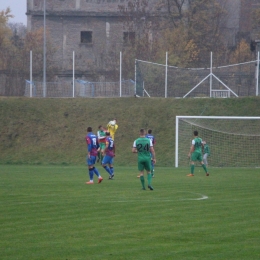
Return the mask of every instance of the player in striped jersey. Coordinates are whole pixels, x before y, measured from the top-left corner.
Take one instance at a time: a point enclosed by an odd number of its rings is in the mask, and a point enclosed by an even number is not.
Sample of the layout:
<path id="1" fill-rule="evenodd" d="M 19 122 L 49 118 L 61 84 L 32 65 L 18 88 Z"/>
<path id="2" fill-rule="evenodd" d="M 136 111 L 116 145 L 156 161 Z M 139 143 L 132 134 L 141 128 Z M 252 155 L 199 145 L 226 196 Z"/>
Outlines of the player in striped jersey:
<path id="1" fill-rule="evenodd" d="M 115 155 L 115 146 L 114 141 L 111 137 L 109 132 L 106 132 L 106 139 L 105 148 L 103 152 L 104 158 L 103 156 L 102 165 L 104 168 L 109 174 L 109 180 L 112 180 L 114 176 L 114 171 L 113 162 Z"/>
<path id="2" fill-rule="evenodd" d="M 95 173 L 96 174 L 98 178 L 98 183 L 101 183 L 103 179 L 100 174 L 98 170 L 95 167 L 96 157 L 100 148 L 99 145 L 98 140 L 96 135 L 92 133 L 92 127 L 88 127 L 87 129 L 88 135 L 87 133 L 86 139 L 88 150 L 88 154 L 86 160 L 86 161 L 88 165 L 90 179 L 88 183 L 87 181 L 86 184 L 94 184 L 94 183 L 93 179 Z"/>

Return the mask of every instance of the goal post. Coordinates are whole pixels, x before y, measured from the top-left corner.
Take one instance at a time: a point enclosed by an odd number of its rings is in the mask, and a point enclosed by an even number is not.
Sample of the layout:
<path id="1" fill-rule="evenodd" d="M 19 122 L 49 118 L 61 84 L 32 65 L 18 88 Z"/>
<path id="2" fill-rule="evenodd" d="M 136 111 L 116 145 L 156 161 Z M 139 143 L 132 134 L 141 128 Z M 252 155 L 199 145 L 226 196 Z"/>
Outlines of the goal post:
<path id="1" fill-rule="evenodd" d="M 192 139 L 194 138 L 193 133 L 196 129 L 199 132 L 199 137 L 206 141 L 210 148 L 210 155 L 208 158 L 209 167 L 260 167 L 260 117 L 224 116 L 176 116 L 175 151 L 175 167 L 183 166 L 187 166 L 189 162 L 188 158 L 188 154 L 191 144 Z"/>

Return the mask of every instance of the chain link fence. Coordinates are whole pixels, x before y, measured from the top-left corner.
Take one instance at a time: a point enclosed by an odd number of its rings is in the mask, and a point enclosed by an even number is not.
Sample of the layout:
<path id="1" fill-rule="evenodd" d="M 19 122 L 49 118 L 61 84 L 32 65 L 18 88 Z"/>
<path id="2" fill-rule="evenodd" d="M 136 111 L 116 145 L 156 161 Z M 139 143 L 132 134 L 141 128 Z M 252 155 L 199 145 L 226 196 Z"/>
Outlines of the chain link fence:
<path id="1" fill-rule="evenodd" d="M 165 97 L 178 97 L 182 98 L 189 97 L 233 97 L 254 96 L 258 95 L 259 85 L 258 83 L 259 73 L 258 67 L 260 62 L 256 60 L 243 63 L 207 68 L 181 68 L 173 66 L 167 66 L 164 64 L 159 64 L 140 60 L 136 60 L 136 92 L 138 96 Z"/>
<path id="2" fill-rule="evenodd" d="M 43 82 L 37 81 L 30 81 L 26 80 L 25 85 L 25 91 L 24 95 L 27 97 L 42 97 L 57 98 L 80 97 L 86 98 L 107 97 L 129 97 L 135 95 L 135 82 L 132 80 L 124 80 L 120 82 L 90 82 L 82 80 L 75 80 L 73 85 L 73 81 L 46 82 L 46 88 L 44 88 Z"/>

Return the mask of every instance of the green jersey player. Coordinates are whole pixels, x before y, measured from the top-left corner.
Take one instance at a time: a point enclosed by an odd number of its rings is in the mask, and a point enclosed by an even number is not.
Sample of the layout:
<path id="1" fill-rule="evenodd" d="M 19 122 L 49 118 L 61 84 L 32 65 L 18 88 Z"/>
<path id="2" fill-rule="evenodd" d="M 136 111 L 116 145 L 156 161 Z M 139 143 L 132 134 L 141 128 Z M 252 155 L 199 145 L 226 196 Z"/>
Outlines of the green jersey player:
<path id="1" fill-rule="evenodd" d="M 203 146 L 203 161 L 206 166 L 208 166 L 208 161 L 207 159 L 209 155 L 210 157 L 210 149 L 208 145 L 205 140 L 202 142 Z"/>
<path id="2" fill-rule="evenodd" d="M 134 141 L 133 145 L 132 152 L 138 154 L 138 169 L 140 172 L 140 179 L 142 186 L 143 190 L 145 190 L 144 170 L 146 170 L 147 174 L 148 184 L 148 188 L 153 191 L 153 187 L 151 185 L 152 178 L 151 171 L 152 168 L 151 163 L 151 153 L 152 155 L 152 159 L 154 163 L 156 163 L 155 154 L 155 152 L 153 146 L 152 140 L 149 139 L 145 137 L 146 133 L 144 129 L 140 129 L 140 137 Z"/>
<path id="3" fill-rule="evenodd" d="M 191 173 L 186 176 L 192 177 L 193 175 L 194 177 L 195 164 L 194 166 L 195 161 L 199 161 L 203 168 L 206 174 L 206 176 L 210 176 L 209 175 L 207 168 L 204 164 L 202 157 L 202 140 L 199 136 L 198 138 L 198 131 L 194 131 L 194 139 L 192 140 L 192 144 L 189 152 L 188 157 L 191 158 Z"/>
<path id="4" fill-rule="evenodd" d="M 98 157 L 97 162 L 99 162 L 100 158 L 102 163 L 103 156 L 104 155 L 102 155 L 106 145 L 106 131 L 101 124 L 98 128 L 99 130 L 97 132 L 98 141 L 100 146 L 100 151 L 98 153 Z"/>

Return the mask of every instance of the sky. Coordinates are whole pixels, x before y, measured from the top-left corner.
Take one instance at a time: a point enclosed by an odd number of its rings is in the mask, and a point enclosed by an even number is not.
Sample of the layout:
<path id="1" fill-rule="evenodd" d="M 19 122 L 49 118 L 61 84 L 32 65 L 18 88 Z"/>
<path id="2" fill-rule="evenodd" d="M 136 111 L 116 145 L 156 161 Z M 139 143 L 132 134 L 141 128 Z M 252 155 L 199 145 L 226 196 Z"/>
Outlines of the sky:
<path id="1" fill-rule="evenodd" d="M 1 11 L 7 9 L 5 8 L 10 7 L 11 10 L 14 17 L 9 20 L 9 22 L 16 23 L 22 23 L 25 25 L 27 25 L 26 9 L 26 4 L 27 0 L 0 0 L 0 9 Z"/>

